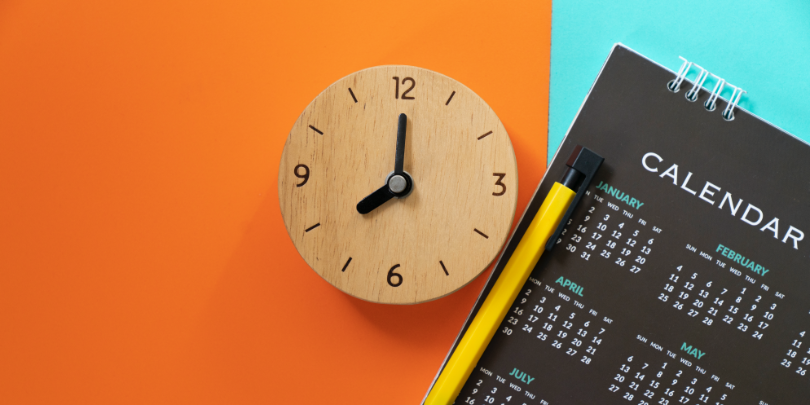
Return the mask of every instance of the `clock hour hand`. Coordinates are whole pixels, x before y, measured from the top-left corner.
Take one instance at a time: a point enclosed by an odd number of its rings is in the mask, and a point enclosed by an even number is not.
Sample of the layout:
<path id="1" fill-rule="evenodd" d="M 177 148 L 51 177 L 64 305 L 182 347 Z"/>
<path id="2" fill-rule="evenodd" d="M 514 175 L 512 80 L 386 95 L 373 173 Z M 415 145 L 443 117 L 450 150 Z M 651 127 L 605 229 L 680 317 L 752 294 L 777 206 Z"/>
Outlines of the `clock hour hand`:
<path id="1" fill-rule="evenodd" d="M 357 205 L 357 211 L 361 214 L 366 214 L 370 212 L 394 197 L 396 196 L 390 189 L 388 184 L 386 184 L 361 200 Z"/>
<path id="2" fill-rule="evenodd" d="M 404 171 L 404 157 L 407 122 L 407 115 L 403 113 L 399 115 L 397 137 L 395 160 L 395 168 L 394 172 L 390 174 L 386 180 L 386 184 L 366 197 L 357 204 L 357 211 L 362 214 L 367 214 L 394 197 L 400 198 L 407 195 L 410 191 L 412 186 L 412 180 L 409 174 Z"/>

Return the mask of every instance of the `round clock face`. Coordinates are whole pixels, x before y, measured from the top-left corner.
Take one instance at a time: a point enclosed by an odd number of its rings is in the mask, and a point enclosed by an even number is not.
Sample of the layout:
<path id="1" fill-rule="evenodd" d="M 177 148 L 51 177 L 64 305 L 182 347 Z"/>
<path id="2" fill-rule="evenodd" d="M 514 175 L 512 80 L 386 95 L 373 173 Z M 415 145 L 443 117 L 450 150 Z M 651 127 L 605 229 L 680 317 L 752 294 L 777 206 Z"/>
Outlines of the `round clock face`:
<path id="1" fill-rule="evenodd" d="M 299 117 L 287 139 L 279 169 L 279 190 L 280 206 L 289 235 L 305 262 L 327 281 L 348 294 L 368 301 L 397 304 L 412 304 L 431 300 L 458 290 L 482 272 L 496 257 L 509 233 L 516 207 L 517 173 L 515 156 L 508 134 L 492 109 L 470 89 L 449 77 L 424 69 L 406 66 L 383 66 L 362 70 L 338 80 L 314 99 Z"/>

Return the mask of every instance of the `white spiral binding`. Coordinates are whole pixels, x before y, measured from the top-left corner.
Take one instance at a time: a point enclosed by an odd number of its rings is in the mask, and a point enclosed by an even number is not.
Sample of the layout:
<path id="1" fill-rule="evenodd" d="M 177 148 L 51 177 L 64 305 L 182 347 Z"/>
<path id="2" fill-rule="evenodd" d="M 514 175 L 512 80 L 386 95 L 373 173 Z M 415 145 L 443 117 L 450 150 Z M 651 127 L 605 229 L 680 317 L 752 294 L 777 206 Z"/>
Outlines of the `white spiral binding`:
<path id="1" fill-rule="evenodd" d="M 683 62 L 677 74 L 675 79 L 669 82 L 667 86 L 670 91 L 677 92 L 680 90 L 680 86 L 690 69 L 693 63 L 687 61 L 684 57 L 678 56 Z"/>
<path id="2" fill-rule="evenodd" d="M 725 80 L 713 74 L 710 75 L 714 76 L 717 80 L 714 88 L 711 93 L 709 99 L 704 103 L 704 107 L 709 111 L 714 111 L 716 108 L 716 101 L 725 84 Z"/>
<path id="3" fill-rule="evenodd" d="M 699 91 L 706 79 L 709 75 L 709 72 L 705 69 L 696 64 L 692 65 L 700 69 L 700 72 L 694 82 L 693 86 L 685 95 L 685 97 L 688 101 L 693 102 L 697 100 Z"/>
<path id="4" fill-rule="evenodd" d="M 701 70 L 698 75 L 694 80 L 692 88 L 685 94 L 685 98 L 692 103 L 698 99 L 698 95 L 704 83 L 709 75 L 713 76 L 717 81 L 707 100 L 704 105 L 707 111 L 714 111 L 716 108 L 716 102 L 725 86 L 727 85 L 734 89 L 721 115 L 725 120 L 730 121 L 734 120 L 734 110 L 740 101 L 742 94 L 747 92 L 742 89 L 727 82 L 722 78 L 710 72 L 698 65 L 680 56 L 678 57 L 683 61 L 674 79 L 667 83 L 667 88 L 673 92 L 678 92 L 682 83 L 693 66 Z"/>
<path id="5" fill-rule="evenodd" d="M 742 89 L 736 86 L 728 85 L 735 88 L 729 100 L 728 105 L 722 114 L 723 118 L 729 121 L 733 120 L 734 118 L 733 110 L 737 105 L 743 93 L 747 93 Z"/>

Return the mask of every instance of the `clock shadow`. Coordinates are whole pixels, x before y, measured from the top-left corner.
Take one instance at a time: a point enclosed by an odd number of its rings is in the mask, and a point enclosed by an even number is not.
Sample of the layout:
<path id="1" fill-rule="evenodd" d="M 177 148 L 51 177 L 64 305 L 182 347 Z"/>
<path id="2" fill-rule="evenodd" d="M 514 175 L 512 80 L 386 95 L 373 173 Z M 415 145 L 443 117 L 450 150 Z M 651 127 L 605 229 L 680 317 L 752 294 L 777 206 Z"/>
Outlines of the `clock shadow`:
<path id="1" fill-rule="evenodd" d="M 384 369 L 438 368 L 453 343 L 489 274 L 485 272 L 457 292 L 433 301 L 412 305 L 396 305 L 372 303 L 351 296 L 330 285 L 308 266 L 300 256 L 288 235 L 278 207 L 278 196 L 270 188 L 251 217 L 244 217 L 244 223 L 228 258 L 209 269 L 211 281 L 210 290 L 199 305 L 194 334 L 187 343 L 188 355 L 205 368 L 232 370 L 263 370 L 265 373 L 243 373 L 238 377 L 259 386 L 266 383 L 267 373 L 277 369 L 286 374 L 303 375 L 311 372 L 352 375 L 363 374 L 369 366 L 378 366 Z"/>

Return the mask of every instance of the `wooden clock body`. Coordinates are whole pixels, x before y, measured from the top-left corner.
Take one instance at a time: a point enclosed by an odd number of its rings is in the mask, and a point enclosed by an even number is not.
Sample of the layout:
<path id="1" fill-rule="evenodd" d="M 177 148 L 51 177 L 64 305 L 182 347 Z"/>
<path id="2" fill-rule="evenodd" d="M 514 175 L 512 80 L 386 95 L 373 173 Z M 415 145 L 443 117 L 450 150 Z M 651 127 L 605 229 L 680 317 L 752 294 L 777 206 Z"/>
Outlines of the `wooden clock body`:
<path id="1" fill-rule="evenodd" d="M 381 66 L 358 71 L 335 82 L 311 102 L 296 122 L 287 139 L 279 169 L 279 191 L 280 205 L 288 233 L 302 257 L 324 279 L 346 293 L 368 301 L 396 304 L 410 304 L 428 301 L 456 291 L 480 274 L 495 258 L 509 234 L 516 207 L 518 181 L 515 156 L 509 137 L 494 111 L 470 89 L 449 77 L 424 69 L 407 66 Z M 404 198 L 394 198 L 367 214 L 358 213 L 356 206 L 359 201 L 385 184 L 386 178 L 394 169 L 398 116 L 401 112 L 407 115 L 404 169 L 413 179 L 413 190 Z"/>

